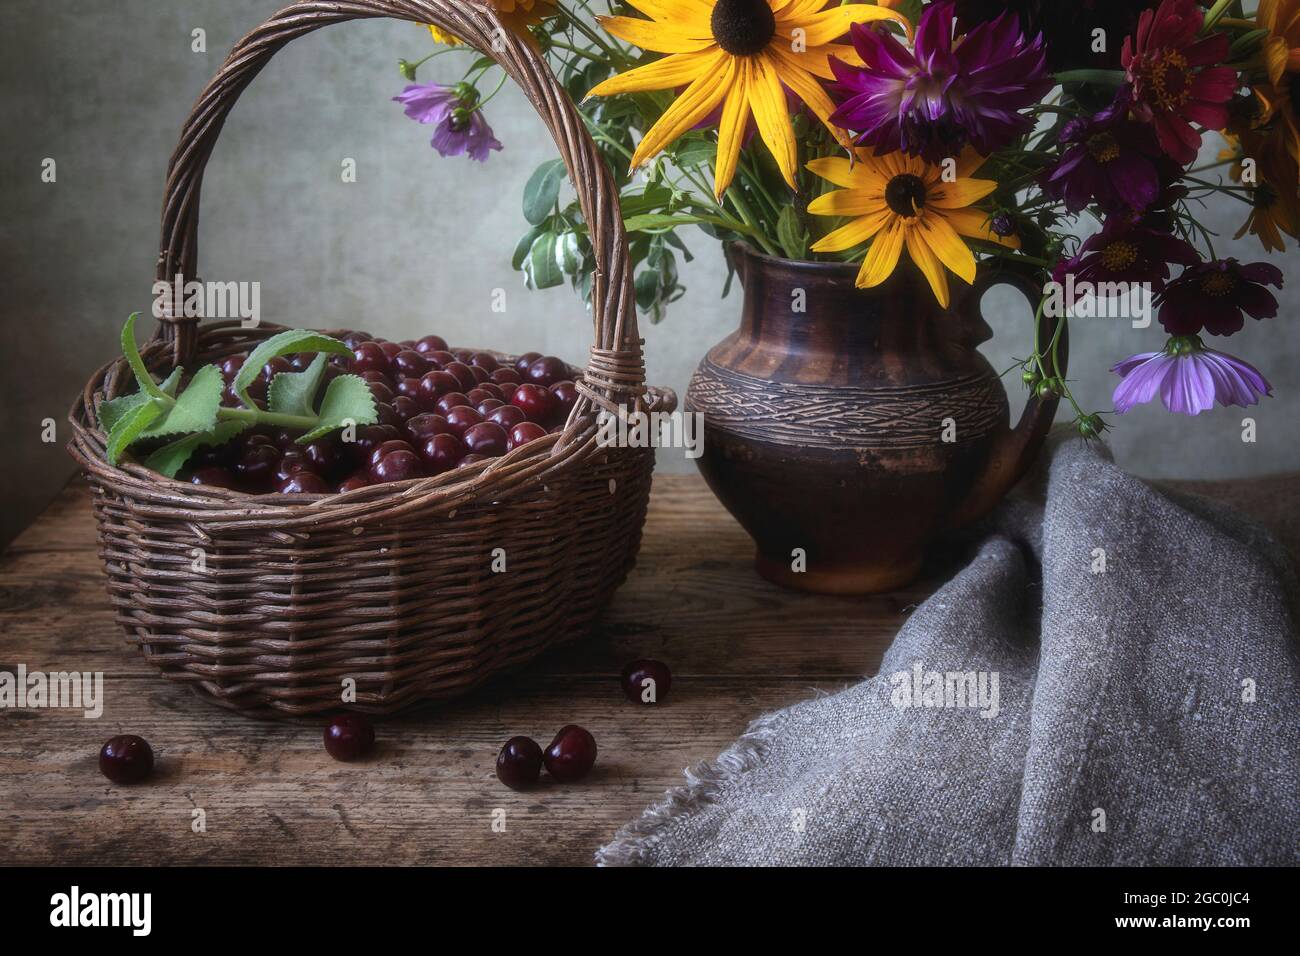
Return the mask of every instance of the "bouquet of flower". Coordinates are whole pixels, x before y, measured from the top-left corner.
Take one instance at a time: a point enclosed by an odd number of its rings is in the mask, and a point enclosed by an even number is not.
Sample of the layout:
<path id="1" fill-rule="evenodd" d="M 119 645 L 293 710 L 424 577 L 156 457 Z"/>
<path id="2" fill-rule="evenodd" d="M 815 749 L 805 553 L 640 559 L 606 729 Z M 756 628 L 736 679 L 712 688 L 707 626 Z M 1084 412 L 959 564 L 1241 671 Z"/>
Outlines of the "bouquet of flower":
<path id="1" fill-rule="evenodd" d="M 1140 285 L 1150 296 L 1169 339 L 1162 351 L 1135 355 L 1116 363 L 1115 413 L 1159 397 L 1171 411 L 1195 415 L 1215 404 L 1250 406 L 1272 390 L 1258 369 L 1205 344 L 1202 335 L 1230 336 L 1252 319 L 1275 317 L 1282 274 L 1274 265 L 1219 257 L 1195 211 L 1217 192 L 1244 204 L 1242 229 L 1273 251 L 1300 234 L 1300 0 L 1263 0 L 1249 13 L 1240 0 L 1108 0 L 883 0 L 879 4 L 820 0 L 613 0 L 600 16 L 583 0 L 487 0 L 505 23 L 546 53 L 603 152 L 622 197 L 639 306 L 655 322 L 682 292 L 675 256 L 691 257 L 680 233 L 694 227 L 723 242 L 745 240 L 769 255 L 793 259 L 860 262 L 857 285 L 877 286 L 898 269 L 920 269 L 940 306 L 948 307 L 952 282 L 972 283 L 980 260 L 999 259 L 1043 277 L 1040 313 L 1063 305 L 1066 316 L 1086 297 Z M 530 225 L 512 259 L 532 288 L 571 283 L 588 297 L 595 263 L 577 204 L 560 202 L 563 167 L 556 160 L 540 166 L 526 185 L 522 207 Z M 440 48 L 421 61 L 399 63 L 410 84 L 398 98 L 412 118 L 435 126 L 433 147 L 482 161 L 500 147 L 485 118 L 480 88 L 495 63 L 477 56 L 456 86 L 415 83 L 424 60 L 463 49 L 456 38 L 430 28 Z M 1019 364 L 1026 387 L 1070 401 L 1080 433 L 1096 437 L 1107 423 L 1075 402 L 1057 357 L 1059 330 Z M 1227 146 L 1215 161 L 1196 166 L 1205 131 L 1221 132 Z"/>

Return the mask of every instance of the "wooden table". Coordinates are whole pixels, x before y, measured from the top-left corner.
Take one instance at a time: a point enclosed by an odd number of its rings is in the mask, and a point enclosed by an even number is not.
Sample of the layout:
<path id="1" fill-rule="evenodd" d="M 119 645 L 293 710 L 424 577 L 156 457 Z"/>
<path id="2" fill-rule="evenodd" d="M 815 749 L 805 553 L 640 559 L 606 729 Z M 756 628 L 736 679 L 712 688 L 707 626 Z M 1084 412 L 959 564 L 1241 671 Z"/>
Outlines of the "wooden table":
<path id="1" fill-rule="evenodd" d="M 872 674 L 906 614 L 935 587 L 942 573 L 894 595 L 859 599 L 813 597 L 779 590 L 751 572 L 751 542 L 694 475 L 656 478 L 640 561 L 591 639 L 562 649 L 456 704 L 381 724 L 376 755 L 359 765 L 338 764 L 325 754 L 317 725 L 256 722 L 220 710 L 161 680 L 125 645 L 104 597 L 86 488 L 78 480 L 0 558 L 0 671 L 103 671 L 106 705 L 97 721 L 72 710 L 0 709 L 0 863 L 173 864 L 589 864 L 596 847 L 682 779 L 682 768 L 718 755 L 757 715 Z M 526 733 L 545 745 L 560 726 L 573 721 L 593 731 L 601 750 L 596 770 L 584 783 L 514 792 L 499 784 L 492 769 L 498 748 L 508 736 Z M 160 760 L 152 782 L 130 788 L 111 785 L 97 771 L 97 752 L 105 738 L 131 732 L 149 740 Z M 1294 549 L 1300 540 L 1300 515 L 1278 504 L 1292 500 L 1295 475 L 1230 486 L 1233 502 L 1268 519 Z M 623 699 L 616 676 L 626 662 L 642 655 L 665 660 L 676 674 L 672 695 L 657 707 L 636 706 Z M 493 813 L 505 810 L 505 832 L 493 830 Z M 196 809 L 202 809 L 206 832 L 195 832 Z M 1224 486 L 1202 485 L 1196 489 L 1223 495 Z"/>

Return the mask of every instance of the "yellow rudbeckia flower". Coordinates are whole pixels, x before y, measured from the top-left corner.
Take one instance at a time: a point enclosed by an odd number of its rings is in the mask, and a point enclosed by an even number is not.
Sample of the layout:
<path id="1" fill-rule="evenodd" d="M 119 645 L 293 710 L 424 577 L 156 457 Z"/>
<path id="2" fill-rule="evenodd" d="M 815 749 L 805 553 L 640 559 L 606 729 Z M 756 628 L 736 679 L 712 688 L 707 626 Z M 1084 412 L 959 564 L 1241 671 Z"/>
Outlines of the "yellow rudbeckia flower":
<path id="1" fill-rule="evenodd" d="M 900 152 L 877 157 L 870 149 L 855 149 L 856 162 L 835 156 L 808 162 L 807 169 L 841 188 L 818 197 L 808 205 L 810 214 L 855 217 L 852 221 L 826 235 L 811 247 L 814 252 L 839 252 L 873 240 L 854 284 L 863 289 L 885 281 L 896 269 L 904 246 L 929 283 L 941 307 L 947 308 L 950 300 L 946 268 L 970 284 L 975 280 L 976 260 L 961 236 L 975 238 L 1019 249 L 1018 239 L 998 237 L 991 229 L 986 212 L 969 207 L 996 190 L 996 181 L 969 178 L 985 159 L 969 149 L 956 162 L 952 181 L 944 181 L 944 168 Z"/>
<path id="2" fill-rule="evenodd" d="M 590 96 L 686 87 L 684 91 L 644 135 L 632 159 L 632 169 L 640 166 L 721 106 L 714 190 L 719 200 L 734 176 L 748 118 L 753 113 L 760 134 L 792 189 L 797 166 L 797 146 L 786 103 L 783 83 L 811 109 L 843 144 L 848 145 L 847 135 L 829 120 L 835 106 L 818 79 L 833 80 L 828 61 L 830 54 L 858 66 L 862 63 L 851 45 L 833 42 L 846 34 L 851 23 L 892 20 L 903 25 L 910 35 L 911 26 L 904 16 L 881 5 L 856 3 L 824 9 L 830 0 L 627 0 L 651 18 L 599 17 L 604 28 L 619 39 L 667 56 L 610 78 L 593 88 Z"/>

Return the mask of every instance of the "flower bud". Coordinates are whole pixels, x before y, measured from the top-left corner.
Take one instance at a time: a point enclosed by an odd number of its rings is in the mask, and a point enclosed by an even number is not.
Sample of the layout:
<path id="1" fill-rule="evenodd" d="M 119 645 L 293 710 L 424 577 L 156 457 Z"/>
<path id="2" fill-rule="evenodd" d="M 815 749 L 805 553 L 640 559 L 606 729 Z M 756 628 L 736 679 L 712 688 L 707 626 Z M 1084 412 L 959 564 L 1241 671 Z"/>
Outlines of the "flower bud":
<path id="1" fill-rule="evenodd" d="M 409 82 L 415 82 L 417 77 L 417 67 L 405 59 L 399 59 L 398 64 L 398 68 L 401 75 Z"/>

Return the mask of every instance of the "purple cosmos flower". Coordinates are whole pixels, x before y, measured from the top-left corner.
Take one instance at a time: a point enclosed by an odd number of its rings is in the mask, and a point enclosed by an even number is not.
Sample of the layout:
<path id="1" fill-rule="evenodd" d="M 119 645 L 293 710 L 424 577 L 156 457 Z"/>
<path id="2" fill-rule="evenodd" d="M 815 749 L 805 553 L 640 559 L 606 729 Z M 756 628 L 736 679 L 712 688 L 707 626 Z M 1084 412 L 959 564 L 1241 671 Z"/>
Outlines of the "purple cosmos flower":
<path id="1" fill-rule="evenodd" d="M 1086 240 L 1073 258 L 1058 265 L 1052 278 L 1063 283 L 1066 275 L 1073 274 L 1076 283 L 1149 283 L 1157 291 L 1163 288 L 1170 274 L 1169 262 L 1190 266 L 1199 262 L 1199 255 L 1189 243 L 1144 221 L 1113 214 L 1107 218 L 1102 230 Z"/>
<path id="2" fill-rule="evenodd" d="M 1053 85 L 1047 72 L 1042 36 L 1027 42 L 1012 11 L 977 26 L 955 43 L 953 37 L 953 0 L 927 5 L 915 34 L 914 52 L 910 52 L 894 36 L 857 23 L 850 26 L 851 41 L 866 67 L 853 67 L 831 56 L 829 64 L 838 82 L 843 102 L 831 118 L 834 123 L 858 133 L 858 144 L 875 146 L 878 156 L 900 149 L 934 163 L 959 154 L 968 142 L 986 156 L 1032 128 L 1032 121 L 1017 111 L 1038 102 Z"/>
<path id="3" fill-rule="evenodd" d="M 1274 318 L 1278 311 L 1277 299 L 1264 287 L 1269 284 L 1281 289 L 1284 275 L 1276 266 L 1263 262 L 1244 265 L 1232 258 L 1193 265 L 1165 287 L 1155 301 L 1161 308 L 1159 320 L 1169 334 L 1182 336 L 1193 335 L 1203 330 L 1215 335 L 1232 335 L 1244 326 L 1243 310 L 1254 319 Z"/>
<path id="4" fill-rule="evenodd" d="M 1196 336 L 1172 337 L 1164 350 L 1131 356 L 1111 368 L 1124 379 L 1116 388 L 1113 397 L 1115 413 L 1122 414 L 1139 404 L 1150 402 L 1158 393 L 1168 411 L 1194 416 L 1212 407 L 1216 400 L 1223 405 L 1251 406 L 1257 404 L 1260 395 L 1272 395 L 1271 387 L 1259 371 L 1245 361 L 1205 347 Z"/>
<path id="5" fill-rule="evenodd" d="M 465 84 L 449 87 L 436 84 L 408 85 L 404 91 L 392 99 L 403 104 L 406 115 L 420 123 L 436 125 L 431 144 L 444 158 L 468 153 L 471 159 L 482 162 L 488 158 L 490 151 L 503 149 L 502 144 L 496 140 L 481 111 L 477 109 L 478 95 L 474 88 Z"/>
<path id="6" fill-rule="evenodd" d="M 1158 163 L 1163 155 L 1152 128 L 1128 118 L 1129 98 L 1126 91 L 1122 91 L 1111 106 L 1091 117 L 1072 120 L 1061 130 L 1060 143 L 1068 144 L 1055 168 L 1048 173 L 1043 182 L 1044 191 L 1054 199 L 1064 202 L 1069 211 L 1076 212 L 1095 202 L 1107 212 L 1143 212 L 1155 203 L 1161 193 L 1162 181 Z"/>

